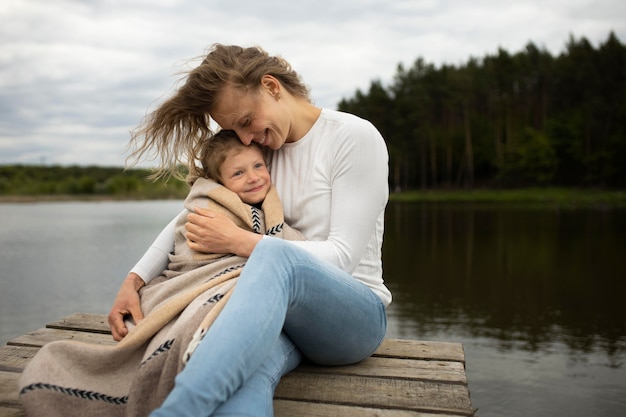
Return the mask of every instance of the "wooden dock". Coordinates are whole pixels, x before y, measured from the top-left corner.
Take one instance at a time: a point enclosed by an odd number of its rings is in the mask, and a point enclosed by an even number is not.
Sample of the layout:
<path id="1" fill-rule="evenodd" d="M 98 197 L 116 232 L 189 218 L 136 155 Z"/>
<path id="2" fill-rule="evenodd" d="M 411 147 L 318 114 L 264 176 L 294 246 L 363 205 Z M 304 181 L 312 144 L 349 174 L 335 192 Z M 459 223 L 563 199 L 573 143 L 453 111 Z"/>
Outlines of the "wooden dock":
<path id="1" fill-rule="evenodd" d="M 465 359 L 462 345 L 457 343 L 430 342 L 394 339 L 386 339 L 373 356 L 356 365 L 336 367 L 322 367 L 303 364 L 282 379 L 276 391 L 274 403 L 276 417 L 320 417 L 324 416 L 341 417 L 443 417 L 474 416 L 465 370 Z M 17 383 L 20 374 L 27 363 L 44 344 L 55 340 L 70 339 L 102 344 L 115 344 L 111 336 L 105 315 L 76 313 L 43 328 L 13 339 L 0 348 L 0 417 L 26 416 L 18 400 Z"/>

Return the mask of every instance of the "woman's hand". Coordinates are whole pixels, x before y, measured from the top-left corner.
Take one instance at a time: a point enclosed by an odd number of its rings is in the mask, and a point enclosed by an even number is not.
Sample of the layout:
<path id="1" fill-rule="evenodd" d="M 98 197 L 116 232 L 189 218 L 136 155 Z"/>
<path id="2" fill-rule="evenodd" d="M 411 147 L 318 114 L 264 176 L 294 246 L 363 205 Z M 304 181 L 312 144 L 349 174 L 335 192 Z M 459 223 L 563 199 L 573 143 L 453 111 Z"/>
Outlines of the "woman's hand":
<path id="1" fill-rule="evenodd" d="M 194 207 L 195 212 L 188 215 L 187 222 L 185 227 L 187 231 L 186 237 L 188 246 L 193 250 L 204 253 L 233 253 L 245 257 L 249 257 L 257 242 L 262 239 L 262 235 L 247 231 L 235 225 L 233 221 L 224 215 L 214 211 L 202 208 Z"/>
<path id="2" fill-rule="evenodd" d="M 136 273 L 129 273 L 119 290 L 114 302 L 111 310 L 108 316 L 108 322 L 110 326 L 113 337 L 115 341 L 120 341 L 128 334 L 128 330 L 124 322 L 124 317 L 131 316 L 134 322 L 137 323 L 144 318 L 140 306 L 140 298 L 138 293 L 139 289 L 145 285 L 144 281 Z"/>

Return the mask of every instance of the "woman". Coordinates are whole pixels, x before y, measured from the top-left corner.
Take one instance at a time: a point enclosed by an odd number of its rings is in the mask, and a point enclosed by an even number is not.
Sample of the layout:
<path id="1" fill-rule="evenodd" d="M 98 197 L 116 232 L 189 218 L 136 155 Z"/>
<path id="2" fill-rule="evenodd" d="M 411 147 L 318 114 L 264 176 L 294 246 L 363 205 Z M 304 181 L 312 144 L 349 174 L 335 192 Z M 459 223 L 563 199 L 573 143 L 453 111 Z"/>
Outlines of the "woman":
<path id="1" fill-rule="evenodd" d="M 260 48 L 214 45 L 200 65 L 191 71 L 177 92 L 150 114 L 133 137 L 138 158 L 154 150 L 161 159 L 160 174 L 174 171 L 181 160 L 198 158 L 194 152 L 205 137 L 211 136 L 210 118 L 224 129 L 234 130 L 244 144 L 255 142 L 272 150 L 270 174 L 282 201 L 286 221 L 308 239 L 303 242 L 287 242 L 244 231 L 220 214 L 201 209 L 188 216 L 187 237 L 190 249 L 202 252 L 232 253 L 249 258 L 231 298 L 177 379 L 175 387 L 153 416 L 272 415 L 271 397 L 280 377 L 294 367 L 293 355 L 296 351 L 313 362 L 324 365 L 339 365 L 357 362 L 369 356 L 380 345 L 386 330 L 386 308 L 392 296 L 383 283 L 381 254 L 385 205 L 388 198 L 388 157 L 384 140 L 371 123 L 351 115 L 317 107 L 310 102 L 307 89 L 285 60 L 269 55 Z M 122 285 L 108 318 L 114 335 L 118 339 L 126 334 L 123 318 L 129 314 L 136 320 L 142 319 L 137 291 L 151 275 L 134 269 Z M 163 249 L 171 248 L 173 232 L 166 227 L 158 240 Z"/>

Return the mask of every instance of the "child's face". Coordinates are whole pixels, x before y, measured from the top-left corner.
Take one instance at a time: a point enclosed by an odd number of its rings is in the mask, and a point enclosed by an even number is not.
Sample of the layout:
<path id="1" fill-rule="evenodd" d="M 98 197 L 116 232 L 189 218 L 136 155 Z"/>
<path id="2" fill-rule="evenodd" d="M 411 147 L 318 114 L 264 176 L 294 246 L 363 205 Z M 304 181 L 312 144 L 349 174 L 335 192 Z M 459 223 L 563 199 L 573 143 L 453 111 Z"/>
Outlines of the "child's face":
<path id="1" fill-rule="evenodd" d="M 230 152 L 220 168 L 221 179 L 224 186 L 238 195 L 243 202 L 250 204 L 256 204 L 263 201 L 271 185 L 270 175 L 261 151 L 257 146 L 250 146 L 243 149 L 239 149 Z"/>

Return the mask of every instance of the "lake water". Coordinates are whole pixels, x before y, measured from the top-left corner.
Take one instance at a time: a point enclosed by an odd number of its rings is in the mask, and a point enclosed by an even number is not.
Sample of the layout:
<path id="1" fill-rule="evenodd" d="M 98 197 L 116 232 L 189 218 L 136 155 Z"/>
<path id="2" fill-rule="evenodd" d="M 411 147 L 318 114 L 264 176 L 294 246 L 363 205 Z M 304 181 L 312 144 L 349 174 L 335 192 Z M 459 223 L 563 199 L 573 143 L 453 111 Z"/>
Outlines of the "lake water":
<path id="1" fill-rule="evenodd" d="M 626 292 L 626 210 L 588 209 L 590 210 L 427 205 L 391 202 L 388 209 L 384 251 L 385 278 L 395 297 L 390 307 L 388 337 L 461 342 L 465 347 L 467 374 L 473 403 L 481 417 L 509 416 L 606 417 L 626 415 L 626 324 L 623 299 Z M 0 344 L 73 312 L 106 313 L 126 273 L 163 226 L 181 210 L 180 201 L 139 202 L 85 202 L 0 205 Z"/>

